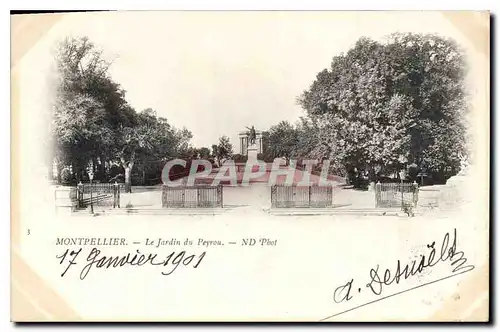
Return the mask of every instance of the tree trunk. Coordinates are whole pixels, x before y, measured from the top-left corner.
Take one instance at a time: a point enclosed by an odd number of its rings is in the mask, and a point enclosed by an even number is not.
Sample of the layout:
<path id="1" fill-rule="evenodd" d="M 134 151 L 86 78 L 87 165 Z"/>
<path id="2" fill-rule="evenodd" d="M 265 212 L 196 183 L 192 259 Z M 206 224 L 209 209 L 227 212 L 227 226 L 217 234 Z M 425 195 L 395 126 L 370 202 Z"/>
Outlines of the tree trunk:
<path id="1" fill-rule="evenodd" d="M 131 193 L 131 175 L 132 167 L 128 166 L 126 167 L 125 168 L 125 192 L 127 193 Z"/>
<path id="2" fill-rule="evenodd" d="M 132 151 L 131 157 L 130 158 L 130 162 L 129 160 L 128 164 L 123 156 L 120 158 L 122 166 L 125 170 L 125 192 L 127 193 L 131 193 L 131 174 L 135 159 L 135 151 Z"/>
<path id="3" fill-rule="evenodd" d="M 80 180 L 81 182 L 81 174 L 79 164 L 78 162 L 72 162 L 71 167 L 72 172 L 74 176 L 76 178 L 77 184 Z"/>
<path id="4" fill-rule="evenodd" d="M 377 178 L 375 171 L 374 166 L 371 166 L 370 164 L 369 169 L 369 181 L 372 182 L 376 182 L 376 176 Z"/>
<path id="5" fill-rule="evenodd" d="M 100 180 L 100 175 L 98 173 L 98 165 L 97 160 L 94 156 L 92 159 L 92 171 L 94 174 L 94 180 Z"/>
<path id="6" fill-rule="evenodd" d="M 106 175 L 105 164 L 105 160 L 103 156 L 99 156 L 99 171 L 100 177 L 103 182 L 106 182 Z"/>
<path id="7" fill-rule="evenodd" d="M 57 184 L 60 185 L 61 183 L 61 176 L 62 166 L 61 162 L 57 161 L 56 163 L 57 171 Z"/>
<path id="8" fill-rule="evenodd" d="M 368 168 L 368 176 L 369 180 L 368 189 L 370 191 L 374 191 L 377 178 L 374 167 L 373 165 L 369 165 Z"/>

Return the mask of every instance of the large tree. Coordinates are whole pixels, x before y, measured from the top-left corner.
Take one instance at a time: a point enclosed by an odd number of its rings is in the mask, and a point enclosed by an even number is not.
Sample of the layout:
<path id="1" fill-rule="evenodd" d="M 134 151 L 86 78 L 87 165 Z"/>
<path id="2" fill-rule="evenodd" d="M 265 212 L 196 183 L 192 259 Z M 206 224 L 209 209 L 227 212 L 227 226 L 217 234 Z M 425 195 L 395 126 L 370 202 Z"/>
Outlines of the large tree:
<path id="1" fill-rule="evenodd" d="M 459 163 L 458 155 L 464 152 L 464 135 L 463 116 L 465 112 L 463 73 L 464 64 L 463 57 L 458 47 L 453 41 L 431 35 L 398 34 L 392 36 L 387 43 L 380 43 L 364 38 L 358 41 L 354 47 L 345 54 L 334 57 L 330 68 L 319 73 L 310 88 L 298 100 L 310 119 L 303 125 L 315 129 L 317 145 L 311 144 L 308 153 L 335 161 L 338 167 L 355 168 L 359 171 L 369 171 L 374 177 L 375 169 L 388 173 L 405 167 L 411 163 L 425 165 L 437 174 L 448 170 L 457 170 Z"/>
<path id="2" fill-rule="evenodd" d="M 126 192 L 131 192 L 131 176 L 133 168 L 136 162 L 140 162 L 143 168 L 148 160 L 155 160 L 159 158 L 171 156 L 174 154 L 167 149 L 176 144 L 174 134 L 167 122 L 163 118 L 160 122 L 152 109 L 146 109 L 136 115 L 134 121 L 128 126 L 120 128 L 119 140 L 116 145 L 116 155 L 125 172 L 125 186 Z"/>
<path id="3" fill-rule="evenodd" d="M 103 59 L 102 52 L 85 37 L 64 39 L 58 46 L 56 57 L 59 81 L 52 123 L 52 131 L 55 148 L 54 158 L 60 166 L 70 165 L 79 180 L 89 169 L 96 173 L 96 179 L 106 180 L 106 166 L 119 165 L 123 168 L 127 192 L 131 187 L 131 175 L 135 165 L 140 165 L 145 183 L 145 172 L 149 165 L 153 165 L 152 169 L 157 172 L 160 179 L 161 169 L 158 165 L 178 156 L 190 148 L 191 133 L 186 128 L 179 130 L 172 127 L 165 118 L 157 117 L 155 110 L 147 109 L 138 113 L 126 102 L 124 90 L 108 74 L 109 63 Z"/>
<path id="4" fill-rule="evenodd" d="M 120 124 L 128 124 L 133 111 L 127 108 L 123 90 L 109 78 L 108 73 L 109 62 L 103 61 L 102 54 L 88 39 L 84 38 L 67 38 L 58 45 L 56 56 L 59 82 L 57 90 L 52 126 L 55 156 L 56 160 L 73 166 L 73 170 L 79 178 L 82 172 L 89 167 L 95 172 L 97 167 L 103 172 L 105 161 L 114 148 L 116 129 Z"/>
<path id="5" fill-rule="evenodd" d="M 228 159 L 232 157 L 233 153 L 233 147 L 228 136 L 223 136 L 219 138 L 219 143 L 216 148 L 214 152 L 216 153 L 216 156 L 219 163 L 220 164 L 223 159 Z"/>
<path id="6" fill-rule="evenodd" d="M 268 153 L 274 158 L 283 158 L 286 160 L 286 164 L 288 165 L 291 157 L 295 154 L 298 141 L 298 137 L 296 129 L 287 121 L 282 121 L 275 125 L 269 129 L 267 138 L 268 140 Z"/>

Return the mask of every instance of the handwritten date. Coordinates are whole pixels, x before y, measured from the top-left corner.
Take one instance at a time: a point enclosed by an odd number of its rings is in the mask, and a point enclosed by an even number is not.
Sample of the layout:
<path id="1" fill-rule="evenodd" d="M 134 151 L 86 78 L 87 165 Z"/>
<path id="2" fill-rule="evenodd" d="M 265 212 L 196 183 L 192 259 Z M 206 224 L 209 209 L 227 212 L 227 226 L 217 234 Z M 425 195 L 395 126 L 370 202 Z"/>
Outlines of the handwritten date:
<path id="1" fill-rule="evenodd" d="M 180 266 L 191 266 L 196 269 L 205 257 L 206 251 L 199 255 L 189 254 L 183 251 L 177 253 L 173 252 L 166 256 L 160 257 L 155 253 L 150 253 L 146 254 L 142 253 L 138 250 L 134 253 L 129 253 L 119 256 L 106 256 L 102 254 L 102 251 L 96 248 L 92 248 L 86 258 L 83 267 L 80 271 L 79 277 L 82 281 L 88 276 L 91 270 L 102 268 L 106 269 L 113 268 L 117 268 L 127 266 L 144 266 L 149 265 L 154 266 L 165 267 L 167 270 L 160 272 L 164 275 L 170 275 Z M 81 255 L 82 247 L 74 250 L 67 249 L 62 255 L 56 256 L 60 265 L 66 265 L 60 277 L 64 277 L 71 267 L 78 264 L 77 258 Z"/>

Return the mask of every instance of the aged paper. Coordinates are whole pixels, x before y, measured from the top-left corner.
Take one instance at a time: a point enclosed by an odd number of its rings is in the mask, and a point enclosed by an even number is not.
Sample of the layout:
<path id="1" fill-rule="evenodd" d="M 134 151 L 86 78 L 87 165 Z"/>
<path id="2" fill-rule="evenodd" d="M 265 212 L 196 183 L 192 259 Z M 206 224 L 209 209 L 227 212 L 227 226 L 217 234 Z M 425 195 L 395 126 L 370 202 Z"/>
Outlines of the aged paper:
<path id="1" fill-rule="evenodd" d="M 11 15 L 11 129 L 12 133 L 11 216 L 11 320 L 16 322 L 49 321 L 216 321 L 220 322 L 471 321 L 489 321 L 489 46 L 490 16 L 488 12 L 181 11 L 137 12 L 117 12 Z"/>

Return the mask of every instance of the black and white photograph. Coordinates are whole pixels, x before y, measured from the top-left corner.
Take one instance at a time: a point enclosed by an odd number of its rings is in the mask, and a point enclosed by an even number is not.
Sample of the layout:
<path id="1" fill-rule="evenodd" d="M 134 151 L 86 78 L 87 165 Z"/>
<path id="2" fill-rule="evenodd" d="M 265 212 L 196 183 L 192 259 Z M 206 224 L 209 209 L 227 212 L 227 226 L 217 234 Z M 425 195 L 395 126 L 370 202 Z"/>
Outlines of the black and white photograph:
<path id="1" fill-rule="evenodd" d="M 382 11 L 117 11 L 11 15 L 12 140 L 13 218 L 11 222 L 12 250 L 12 321 L 317 322 L 485 322 L 489 320 L 489 121 L 490 12 Z"/>

